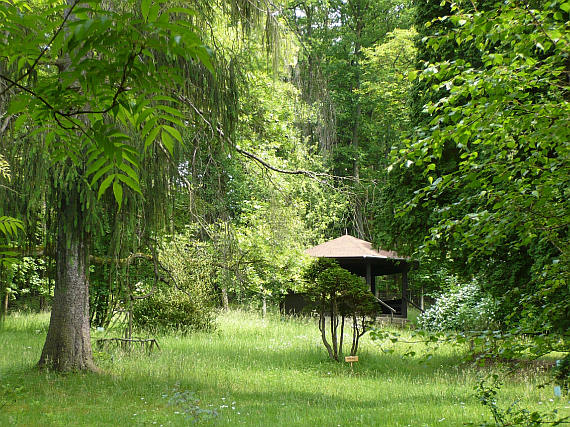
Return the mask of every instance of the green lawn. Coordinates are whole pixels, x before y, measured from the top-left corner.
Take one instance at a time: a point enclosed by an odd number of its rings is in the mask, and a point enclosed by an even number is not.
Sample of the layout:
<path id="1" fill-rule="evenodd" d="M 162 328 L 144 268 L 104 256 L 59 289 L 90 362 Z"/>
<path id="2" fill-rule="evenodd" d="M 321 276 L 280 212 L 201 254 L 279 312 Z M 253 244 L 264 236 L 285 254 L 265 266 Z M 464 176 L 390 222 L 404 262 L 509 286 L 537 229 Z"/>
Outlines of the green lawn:
<path id="1" fill-rule="evenodd" d="M 96 360 L 104 373 L 59 375 L 35 369 L 47 329 L 47 315 L 10 316 L 0 332 L 0 425 L 46 426 L 53 425 L 189 425 L 197 416 L 200 423 L 218 425 L 288 426 L 292 425 L 311 426 L 458 426 L 464 423 L 490 421 L 490 414 L 478 401 L 473 388 L 482 372 L 479 368 L 458 364 L 459 356 L 451 349 L 443 349 L 429 362 L 422 364 L 414 359 L 402 359 L 398 353 L 384 354 L 365 338 L 359 355 L 360 360 L 351 371 L 350 365 L 329 362 L 320 342 L 315 322 L 308 320 L 283 320 L 276 316 L 264 320 L 250 313 L 233 312 L 219 316 L 217 332 L 181 336 L 173 335 L 157 337 L 162 350 L 149 355 L 137 350 L 128 355 L 120 351 L 96 352 Z M 508 379 L 503 388 L 499 404 L 506 404 L 518 399 L 521 406 L 544 411 L 555 407 L 570 415 L 570 402 L 554 398 L 552 387 L 538 388 L 544 377 L 530 369 Z"/>

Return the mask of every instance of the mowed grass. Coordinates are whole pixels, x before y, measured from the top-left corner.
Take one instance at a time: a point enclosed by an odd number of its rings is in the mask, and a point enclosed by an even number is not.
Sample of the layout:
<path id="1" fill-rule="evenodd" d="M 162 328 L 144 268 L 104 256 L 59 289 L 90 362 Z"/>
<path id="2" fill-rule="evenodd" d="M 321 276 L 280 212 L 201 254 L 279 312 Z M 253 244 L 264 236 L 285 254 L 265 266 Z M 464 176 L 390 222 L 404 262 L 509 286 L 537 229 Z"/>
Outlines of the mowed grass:
<path id="1" fill-rule="evenodd" d="M 314 320 L 283 319 L 275 315 L 264 320 L 255 314 L 235 311 L 219 315 L 216 332 L 157 337 L 162 350 L 147 354 L 139 349 L 128 354 L 118 349 L 94 353 L 101 373 L 60 375 L 35 369 L 47 331 L 48 315 L 15 315 L 8 317 L 0 333 L 0 426 L 101 425 L 188 425 L 194 422 L 208 425 L 231 426 L 240 424 L 254 426 L 459 426 L 465 423 L 491 421 L 490 414 L 479 402 L 474 391 L 478 378 L 490 372 L 462 363 L 457 349 L 443 348 L 427 363 L 400 356 L 408 347 L 397 348 L 393 354 L 384 354 L 365 335 L 359 355 L 360 361 L 353 367 L 328 361 Z M 522 407 L 544 411 L 555 408 L 570 415 L 570 402 L 554 397 L 552 387 L 538 388 L 546 377 L 536 370 L 528 369 L 506 379 L 498 403 L 505 406 L 518 399 Z"/>

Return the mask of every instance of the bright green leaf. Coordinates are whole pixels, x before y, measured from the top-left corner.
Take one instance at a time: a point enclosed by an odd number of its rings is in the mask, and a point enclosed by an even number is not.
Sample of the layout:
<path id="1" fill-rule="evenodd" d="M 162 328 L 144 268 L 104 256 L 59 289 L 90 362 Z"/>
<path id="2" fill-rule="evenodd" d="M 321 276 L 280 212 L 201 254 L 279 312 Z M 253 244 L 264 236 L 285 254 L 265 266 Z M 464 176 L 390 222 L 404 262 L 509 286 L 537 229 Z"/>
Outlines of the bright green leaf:
<path id="1" fill-rule="evenodd" d="M 140 186 L 138 182 L 132 178 L 126 175 L 121 174 L 117 174 L 116 177 L 123 182 L 129 187 L 136 192 L 142 195 L 142 192 Z"/>
<path id="2" fill-rule="evenodd" d="M 123 198 L 123 190 L 121 184 L 117 181 L 119 180 L 115 180 L 113 183 L 113 191 L 114 195 L 119 207 L 119 211 L 121 209 Z"/>
<path id="3" fill-rule="evenodd" d="M 111 174 L 104 179 L 100 186 L 98 193 L 98 199 L 100 199 L 107 189 L 111 184 L 112 183 L 115 176 L 114 174 Z"/>
<path id="4" fill-rule="evenodd" d="M 151 0 L 141 0 L 141 11 L 143 18 L 146 21 L 148 19 L 149 13 L 149 9 L 151 4 Z"/>
<path id="5" fill-rule="evenodd" d="M 173 155 L 174 145 L 174 141 L 168 132 L 167 132 L 163 130 L 161 135 L 162 137 L 162 142 L 165 148 L 168 150 L 171 155 Z"/>

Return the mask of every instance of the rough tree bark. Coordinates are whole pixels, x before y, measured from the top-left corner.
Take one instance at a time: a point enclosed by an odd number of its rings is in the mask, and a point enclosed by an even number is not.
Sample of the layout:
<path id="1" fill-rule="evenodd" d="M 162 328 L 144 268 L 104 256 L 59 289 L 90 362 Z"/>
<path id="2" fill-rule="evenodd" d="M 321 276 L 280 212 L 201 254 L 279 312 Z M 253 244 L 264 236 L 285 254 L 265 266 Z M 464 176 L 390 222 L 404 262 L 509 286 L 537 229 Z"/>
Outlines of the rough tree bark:
<path id="1" fill-rule="evenodd" d="M 88 277 L 89 265 L 89 250 L 87 234 L 84 229 L 81 206 L 78 192 L 75 188 L 63 194 L 58 216 L 57 248 L 56 263 L 56 279 L 53 304 L 48 332 L 38 366 L 60 371 L 81 370 L 96 370 L 92 357 L 89 317 L 89 281 Z"/>

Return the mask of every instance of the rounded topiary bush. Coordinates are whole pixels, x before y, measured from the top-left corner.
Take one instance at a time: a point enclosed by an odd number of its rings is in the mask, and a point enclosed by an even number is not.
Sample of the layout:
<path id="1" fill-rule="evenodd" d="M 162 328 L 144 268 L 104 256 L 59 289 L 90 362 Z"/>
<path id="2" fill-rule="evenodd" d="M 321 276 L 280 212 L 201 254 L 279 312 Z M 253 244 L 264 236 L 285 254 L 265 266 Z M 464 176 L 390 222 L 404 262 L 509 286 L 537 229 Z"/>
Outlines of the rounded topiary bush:
<path id="1" fill-rule="evenodd" d="M 476 283 L 472 282 L 464 285 L 456 285 L 438 296 L 434 304 L 418 317 L 418 325 L 423 329 L 435 331 L 449 331 L 451 330 L 460 331 L 488 329 L 495 323 L 495 317 L 496 305 L 491 297 L 484 293 Z"/>

